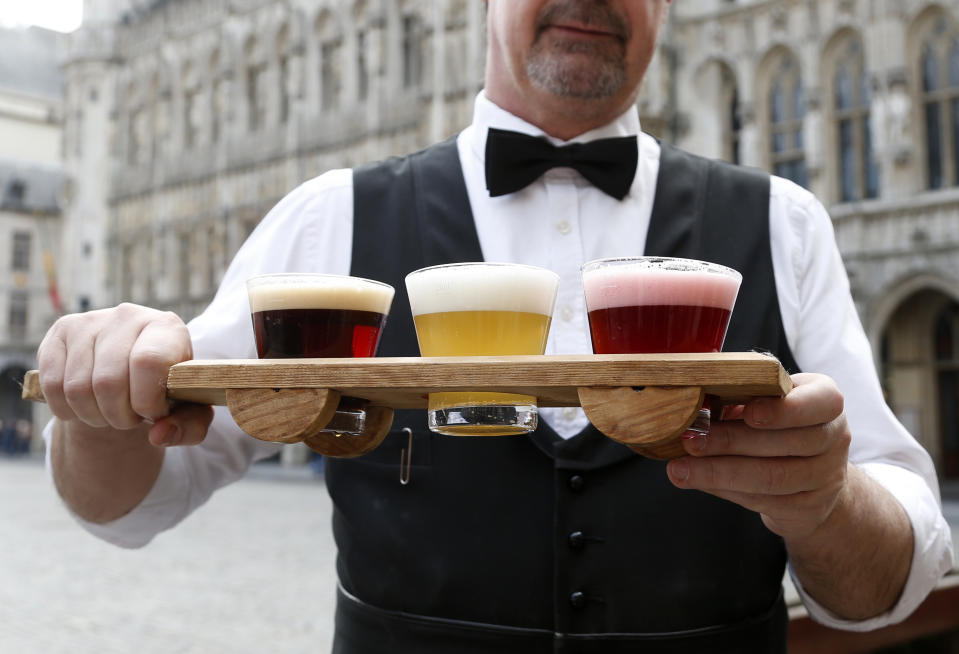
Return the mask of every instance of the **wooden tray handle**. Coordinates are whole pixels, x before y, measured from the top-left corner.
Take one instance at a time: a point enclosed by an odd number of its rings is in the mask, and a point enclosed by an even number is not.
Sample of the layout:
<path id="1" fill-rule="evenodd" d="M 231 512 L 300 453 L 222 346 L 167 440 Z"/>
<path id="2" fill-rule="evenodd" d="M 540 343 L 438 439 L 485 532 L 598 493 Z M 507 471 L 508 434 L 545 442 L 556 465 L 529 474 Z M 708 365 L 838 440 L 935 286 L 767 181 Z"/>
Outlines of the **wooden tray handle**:
<path id="1" fill-rule="evenodd" d="M 702 387 L 690 386 L 686 387 L 645 387 L 639 390 L 628 387 L 583 387 L 578 389 L 581 406 L 592 424 L 608 437 L 626 445 L 641 455 L 657 459 L 670 459 L 685 455 L 679 436 L 692 424 L 703 403 L 705 395 Z"/>

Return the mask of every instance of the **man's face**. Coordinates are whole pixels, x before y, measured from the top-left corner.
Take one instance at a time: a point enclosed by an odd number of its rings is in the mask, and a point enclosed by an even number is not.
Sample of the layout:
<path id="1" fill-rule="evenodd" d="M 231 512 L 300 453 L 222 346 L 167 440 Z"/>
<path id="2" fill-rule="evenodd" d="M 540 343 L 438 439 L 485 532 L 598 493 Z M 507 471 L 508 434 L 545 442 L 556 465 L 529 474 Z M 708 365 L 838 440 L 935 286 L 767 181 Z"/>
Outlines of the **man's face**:
<path id="1" fill-rule="evenodd" d="M 489 52 L 487 71 L 487 91 L 495 101 L 505 103 L 508 109 L 515 111 L 514 103 L 560 102 L 575 106 L 624 106 L 634 100 L 640 83 L 654 51 L 657 34 L 670 0 L 488 0 Z"/>

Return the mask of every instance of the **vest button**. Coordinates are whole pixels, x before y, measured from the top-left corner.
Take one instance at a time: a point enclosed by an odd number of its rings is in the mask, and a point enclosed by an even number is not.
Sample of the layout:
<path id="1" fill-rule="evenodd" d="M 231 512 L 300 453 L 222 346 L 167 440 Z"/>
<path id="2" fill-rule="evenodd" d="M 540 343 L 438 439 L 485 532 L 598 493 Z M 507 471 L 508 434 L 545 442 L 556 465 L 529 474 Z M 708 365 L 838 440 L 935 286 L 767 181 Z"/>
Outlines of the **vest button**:
<path id="1" fill-rule="evenodd" d="M 575 492 L 579 492 L 584 488 L 585 482 L 583 477 L 579 475 L 574 475 L 569 478 L 568 484 L 570 489 Z"/>
<path id="2" fill-rule="evenodd" d="M 580 549 L 584 546 L 586 539 L 585 534 L 581 531 L 575 531 L 568 535 L 568 542 L 569 546 L 573 549 Z"/>
<path id="3" fill-rule="evenodd" d="M 587 599 L 584 593 L 580 591 L 576 591 L 571 594 L 569 600 L 572 607 L 578 609 L 582 608 L 586 605 Z"/>

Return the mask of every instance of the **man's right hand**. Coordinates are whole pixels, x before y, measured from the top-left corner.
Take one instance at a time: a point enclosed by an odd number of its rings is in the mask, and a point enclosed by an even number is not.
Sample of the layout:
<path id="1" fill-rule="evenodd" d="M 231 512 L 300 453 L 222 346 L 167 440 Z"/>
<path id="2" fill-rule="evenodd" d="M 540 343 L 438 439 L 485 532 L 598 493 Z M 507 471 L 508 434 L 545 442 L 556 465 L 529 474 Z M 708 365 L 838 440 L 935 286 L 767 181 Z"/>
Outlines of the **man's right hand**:
<path id="1" fill-rule="evenodd" d="M 167 372 L 172 365 L 192 358 L 192 345 L 185 324 L 174 314 L 131 304 L 122 304 L 117 307 L 61 317 L 48 331 L 38 350 L 39 378 L 46 401 L 55 417 L 67 425 L 74 425 L 81 431 L 130 431 L 151 423 L 148 430 L 148 441 L 156 446 L 197 444 L 203 440 L 213 416 L 212 407 L 187 404 L 171 407 L 166 397 Z"/>

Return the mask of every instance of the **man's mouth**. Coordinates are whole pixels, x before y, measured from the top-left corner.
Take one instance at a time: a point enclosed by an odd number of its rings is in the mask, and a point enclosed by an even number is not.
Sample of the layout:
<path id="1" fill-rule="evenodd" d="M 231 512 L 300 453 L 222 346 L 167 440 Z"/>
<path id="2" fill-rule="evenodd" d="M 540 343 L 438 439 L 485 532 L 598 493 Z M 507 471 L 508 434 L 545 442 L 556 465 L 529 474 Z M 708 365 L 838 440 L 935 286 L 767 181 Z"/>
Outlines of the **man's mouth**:
<path id="1" fill-rule="evenodd" d="M 612 31 L 600 28 L 578 24 L 554 24 L 546 26 L 546 29 L 551 29 L 570 36 L 576 36 L 588 38 L 593 37 L 599 38 L 603 37 L 610 38 L 620 38 L 620 36 Z"/>

